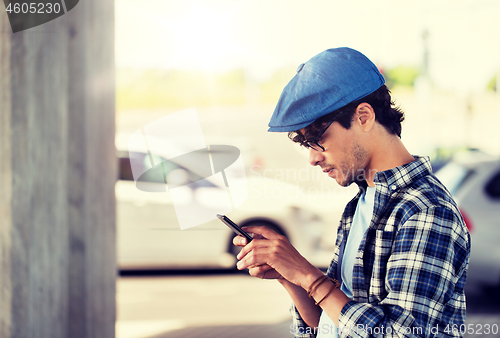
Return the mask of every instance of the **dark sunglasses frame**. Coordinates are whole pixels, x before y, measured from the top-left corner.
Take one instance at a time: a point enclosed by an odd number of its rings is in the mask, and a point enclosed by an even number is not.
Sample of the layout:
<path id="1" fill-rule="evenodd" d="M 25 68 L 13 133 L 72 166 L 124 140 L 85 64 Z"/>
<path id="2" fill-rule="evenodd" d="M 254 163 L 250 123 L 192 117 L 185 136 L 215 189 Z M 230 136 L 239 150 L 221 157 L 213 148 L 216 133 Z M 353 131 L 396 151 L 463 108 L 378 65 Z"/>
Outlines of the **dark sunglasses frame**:
<path id="1" fill-rule="evenodd" d="M 305 140 L 303 145 L 307 148 L 311 148 L 319 152 L 323 152 L 326 150 L 325 149 L 319 142 L 322 136 L 333 122 L 335 121 L 333 120 L 328 122 L 327 122 L 324 128 L 323 129 L 314 140 L 309 141 Z"/>

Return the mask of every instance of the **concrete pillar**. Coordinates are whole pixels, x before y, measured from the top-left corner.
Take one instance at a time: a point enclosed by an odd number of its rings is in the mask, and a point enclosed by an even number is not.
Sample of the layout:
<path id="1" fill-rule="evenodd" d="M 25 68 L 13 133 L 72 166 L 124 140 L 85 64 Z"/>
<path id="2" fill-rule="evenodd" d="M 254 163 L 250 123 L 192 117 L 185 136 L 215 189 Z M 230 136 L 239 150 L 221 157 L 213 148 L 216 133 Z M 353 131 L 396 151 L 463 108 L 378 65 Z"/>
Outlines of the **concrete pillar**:
<path id="1" fill-rule="evenodd" d="M 64 16 L 35 28 L 12 34 L 5 11 L 0 10 L 0 337 L 101 338 L 114 337 L 115 313 L 115 209 L 114 186 L 117 170 L 114 143 L 114 0 L 84 0 Z"/>

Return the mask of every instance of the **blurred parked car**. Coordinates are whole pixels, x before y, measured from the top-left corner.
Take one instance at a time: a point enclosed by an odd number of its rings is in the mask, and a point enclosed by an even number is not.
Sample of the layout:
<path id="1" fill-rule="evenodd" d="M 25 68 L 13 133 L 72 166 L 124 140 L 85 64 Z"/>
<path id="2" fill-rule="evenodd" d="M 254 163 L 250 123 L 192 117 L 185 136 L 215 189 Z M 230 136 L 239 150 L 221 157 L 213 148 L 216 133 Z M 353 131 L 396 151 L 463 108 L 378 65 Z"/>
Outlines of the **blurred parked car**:
<path id="1" fill-rule="evenodd" d="M 235 255 L 238 249 L 231 244 L 235 234 L 217 219 L 189 229 L 181 230 L 169 193 L 154 193 L 162 189 L 151 188 L 147 191 L 139 190 L 134 181 L 130 161 L 135 161 L 135 166 L 142 162 L 146 167 L 151 155 L 143 152 L 118 150 L 119 166 L 119 178 L 116 183 L 117 213 L 117 254 L 118 266 L 120 270 L 183 268 L 233 268 L 236 262 Z M 321 248 L 321 236 L 324 232 L 325 224 L 317 214 L 307 209 L 299 194 L 292 194 L 298 187 L 284 182 L 260 178 L 248 178 L 249 196 L 242 206 L 227 215 L 240 226 L 257 225 L 264 225 L 287 237 L 294 246 L 306 257 L 319 267 L 328 267 L 332 254 L 325 254 Z M 169 172 L 181 170 L 192 190 L 198 190 L 191 196 L 215 196 L 226 192 L 226 187 L 208 179 L 201 180 L 198 174 L 171 160 L 166 168 L 165 177 L 169 177 Z M 165 188 L 165 183 L 153 179 L 141 183 Z M 198 204 L 205 201 L 192 201 Z M 282 195 L 287 190 L 287 196 Z"/>
<path id="2" fill-rule="evenodd" d="M 437 172 L 436 175 L 448 189 L 455 198 L 471 236 L 471 251 L 466 289 L 471 292 L 475 292 L 485 286 L 500 286 L 500 280 L 500 159 L 480 152 L 469 152 L 457 155 Z"/>

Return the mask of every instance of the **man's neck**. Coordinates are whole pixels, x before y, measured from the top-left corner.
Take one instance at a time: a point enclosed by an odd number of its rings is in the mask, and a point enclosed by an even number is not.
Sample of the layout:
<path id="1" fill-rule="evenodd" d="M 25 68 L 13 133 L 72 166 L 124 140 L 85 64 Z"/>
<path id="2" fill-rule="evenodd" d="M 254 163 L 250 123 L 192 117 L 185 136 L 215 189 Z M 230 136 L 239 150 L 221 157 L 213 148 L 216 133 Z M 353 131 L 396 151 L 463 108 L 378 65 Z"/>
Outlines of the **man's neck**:
<path id="1" fill-rule="evenodd" d="M 375 186 L 373 180 L 376 172 L 388 170 L 414 161 L 414 157 L 411 155 L 403 144 L 399 137 L 395 136 L 386 139 L 382 142 L 379 145 L 373 153 L 366 169 L 366 179 L 368 186 L 372 187 Z"/>

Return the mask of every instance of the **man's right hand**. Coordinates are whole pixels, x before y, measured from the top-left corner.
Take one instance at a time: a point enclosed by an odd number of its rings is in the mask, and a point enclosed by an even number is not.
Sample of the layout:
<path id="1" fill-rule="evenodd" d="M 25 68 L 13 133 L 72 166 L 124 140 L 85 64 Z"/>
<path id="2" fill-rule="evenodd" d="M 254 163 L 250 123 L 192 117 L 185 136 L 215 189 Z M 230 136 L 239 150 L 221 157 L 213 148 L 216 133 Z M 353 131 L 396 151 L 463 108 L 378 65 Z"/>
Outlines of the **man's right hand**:
<path id="1" fill-rule="evenodd" d="M 257 277 L 263 279 L 273 279 L 284 280 L 282 276 L 274 269 L 265 263 L 264 265 L 257 265 L 249 267 L 249 274 L 254 277 Z M 243 247 L 247 244 L 247 239 L 244 237 L 239 235 L 233 238 L 233 245 Z M 262 239 L 265 237 L 260 234 L 253 233 L 253 238 L 258 239 Z M 243 227 L 243 228 L 244 231 L 247 228 Z M 268 229 L 272 232 L 274 230 Z"/>
<path id="2" fill-rule="evenodd" d="M 309 297 L 305 289 L 301 286 L 286 279 L 272 267 L 265 263 L 259 265 L 248 266 L 249 272 L 250 275 L 264 279 L 276 279 L 280 282 L 290 295 L 297 309 L 300 313 L 304 321 L 311 327 L 318 327 L 321 312 L 321 308 L 315 305 L 314 300 Z M 254 239 L 251 243 L 255 245 L 254 240 L 270 240 L 261 234 L 256 233 L 256 231 L 266 233 L 270 237 L 283 238 L 275 232 L 265 227 L 251 228 L 247 228 L 243 228 L 246 232 L 253 233 Z M 244 247 L 248 244 L 246 239 L 240 235 L 233 238 L 233 244 L 237 246 Z M 238 255 L 239 258 L 244 258 L 245 253 Z M 324 274 L 320 270 L 318 275 Z M 293 260 L 297 260 L 297 256 L 295 256 Z"/>
<path id="3" fill-rule="evenodd" d="M 251 276 L 264 278 L 264 274 L 270 268 L 276 270 L 276 273 L 272 273 L 273 277 L 278 278 L 278 274 L 292 283 L 307 289 L 313 281 L 323 274 L 319 269 L 315 267 L 309 262 L 293 247 L 285 236 L 279 234 L 264 226 L 251 226 L 243 228 L 248 232 L 254 234 L 254 239 L 243 248 L 237 257 L 239 260 L 236 267 L 241 270 L 247 268 Z M 239 239 L 240 246 L 247 243 Z"/>

